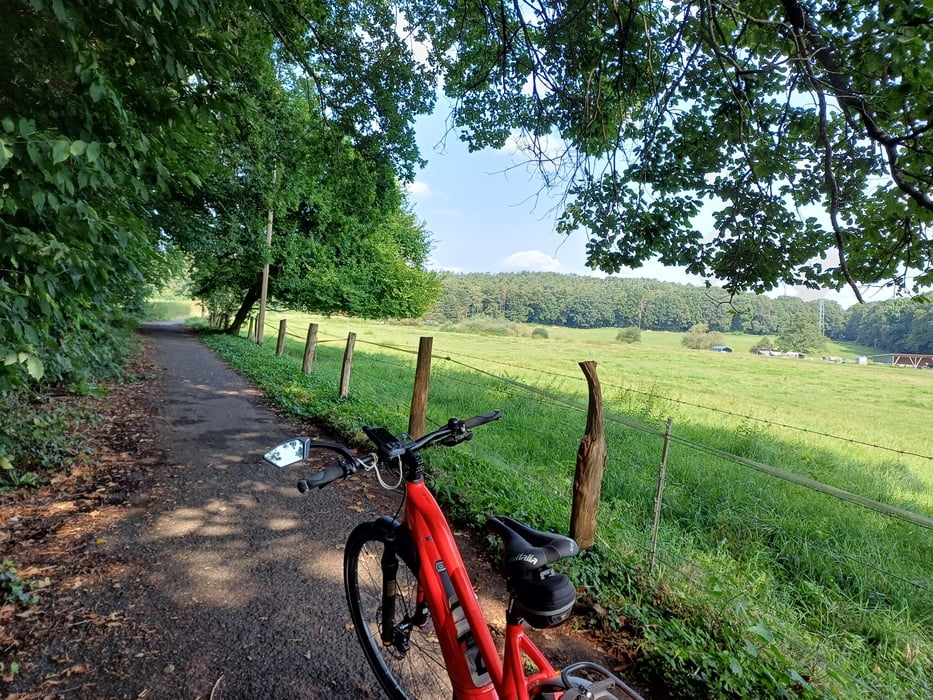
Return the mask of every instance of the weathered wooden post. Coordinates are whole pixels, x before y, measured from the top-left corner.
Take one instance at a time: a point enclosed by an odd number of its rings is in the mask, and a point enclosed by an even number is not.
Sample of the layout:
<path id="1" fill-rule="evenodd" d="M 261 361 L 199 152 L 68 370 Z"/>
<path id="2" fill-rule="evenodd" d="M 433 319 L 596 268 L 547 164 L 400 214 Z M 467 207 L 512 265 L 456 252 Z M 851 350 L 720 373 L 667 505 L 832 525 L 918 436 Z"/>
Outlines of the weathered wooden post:
<path id="1" fill-rule="evenodd" d="M 312 322 L 309 326 L 307 336 L 303 359 L 302 372 L 307 375 L 311 375 L 311 369 L 313 362 L 317 340 L 318 324 Z"/>
<path id="2" fill-rule="evenodd" d="M 287 320 L 281 318 L 279 326 L 277 343 L 276 348 L 276 355 L 281 357 L 284 353 L 284 345 L 286 336 Z"/>
<path id="3" fill-rule="evenodd" d="M 252 316 L 250 316 L 249 321 L 249 327 L 247 335 L 248 340 L 254 338 L 254 330 L 255 318 Z"/>
<path id="4" fill-rule="evenodd" d="M 431 360 L 433 337 L 420 337 L 419 346 L 409 419 L 408 434 L 413 438 L 422 437 L 425 433 L 427 405 L 430 381 Z"/>
<path id="5" fill-rule="evenodd" d="M 353 351 L 355 346 L 356 334 L 352 332 L 349 332 L 344 357 L 340 381 L 339 394 L 339 398 L 345 398 L 348 394 L 352 362 Z"/>
<path id="6" fill-rule="evenodd" d="M 589 393 L 589 400 L 586 429 L 578 450 L 573 492 L 570 534 L 582 548 L 590 548 L 595 542 L 596 521 L 600 497 L 602 477 L 607 456 L 604 425 L 604 416 L 601 389 L 596 370 L 597 363 L 593 360 L 579 363 L 587 381 Z"/>

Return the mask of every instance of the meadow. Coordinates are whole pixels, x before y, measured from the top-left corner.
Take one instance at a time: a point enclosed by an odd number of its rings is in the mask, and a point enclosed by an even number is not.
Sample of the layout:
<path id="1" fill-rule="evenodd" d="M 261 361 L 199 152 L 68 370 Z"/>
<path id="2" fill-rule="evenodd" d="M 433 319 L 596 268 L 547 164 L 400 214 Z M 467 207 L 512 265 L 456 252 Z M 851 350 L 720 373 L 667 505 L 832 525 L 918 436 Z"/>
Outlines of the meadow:
<path id="1" fill-rule="evenodd" d="M 567 528 L 575 454 L 585 423 L 585 384 L 578 362 L 596 360 L 606 406 L 609 454 L 600 509 L 597 545 L 572 565 L 570 575 L 611 613 L 600 622 L 632 646 L 640 679 L 676 696 L 925 697 L 933 696 L 933 599 L 928 576 L 933 567 L 933 532 L 921 520 L 933 518 L 933 372 L 850 362 L 870 349 L 830 345 L 825 352 L 851 361 L 846 364 L 754 356 L 747 352 L 759 338 L 728 335 L 733 354 L 683 349 L 678 333 L 643 332 L 639 344 L 617 342 L 615 329 L 582 330 L 547 328 L 547 338 L 531 338 L 531 328 L 512 328 L 517 335 L 487 335 L 446 329 L 291 314 L 270 314 L 265 347 L 220 335 L 206 340 L 289 410 L 321 419 L 352 437 L 365 422 L 405 430 L 418 337 L 434 337 L 429 419 L 433 423 L 499 408 L 505 416 L 464 447 L 430 455 L 436 488 L 468 522 L 478 525 L 490 511 L 506 512 L 542 527 Z M 748 468 L 758 462 L 920 515 L 921 522 L 902 519 Z M 663 430 L 668 417 L 674 424 L 656 552 L 650 544 Z M 335 398 L 344 342 L 349 331 L 358 335 L 348 400 Z M 320 340 L 311 377 L 299 373 L 303 341 L 309 322 L 318 323 Z M 287 317 L 290 334 L 284 358 L 274 358 L 272 328 Z"/>

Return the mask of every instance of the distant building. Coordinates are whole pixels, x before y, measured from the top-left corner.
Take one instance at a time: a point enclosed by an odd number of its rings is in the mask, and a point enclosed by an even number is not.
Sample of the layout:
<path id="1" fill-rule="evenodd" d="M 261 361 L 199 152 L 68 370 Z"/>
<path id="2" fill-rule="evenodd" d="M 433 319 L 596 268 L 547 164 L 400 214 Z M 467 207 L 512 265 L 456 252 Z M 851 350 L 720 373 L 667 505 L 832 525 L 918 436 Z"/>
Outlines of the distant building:
<path id="1" fill-rule="evenodd" d="M 872 356 L 871 358 L 874 363 L 887 364 L 894 366 L 898 366 L 918 368 L 926 368 L 933 369 L 933 354 L 888 353 L 886 354 Z"/>
<path id="2" fill-rule="evenodd" d="M 711 347 L 712 351 L 717 352 L 723 352 L 732 353 L 733 349 L 728 346 L 722 346 L 719 345 Z"/>

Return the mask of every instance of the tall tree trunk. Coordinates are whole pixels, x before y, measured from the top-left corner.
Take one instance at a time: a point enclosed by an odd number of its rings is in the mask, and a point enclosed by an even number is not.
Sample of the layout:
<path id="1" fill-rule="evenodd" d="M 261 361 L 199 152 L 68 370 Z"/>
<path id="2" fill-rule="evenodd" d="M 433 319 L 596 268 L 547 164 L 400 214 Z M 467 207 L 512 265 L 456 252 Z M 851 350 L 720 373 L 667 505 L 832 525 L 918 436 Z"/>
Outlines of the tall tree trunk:
<path id="1" fill-rule="evenodd" d="M 261 283 L 257 281 L 254 286 L 247 290 L 245 297 L 232 322 L 228 328 L 227 332 L 234 335 L 238 335 L 245 320 L 252 308 L 259 299 L 261 292 Z"/>

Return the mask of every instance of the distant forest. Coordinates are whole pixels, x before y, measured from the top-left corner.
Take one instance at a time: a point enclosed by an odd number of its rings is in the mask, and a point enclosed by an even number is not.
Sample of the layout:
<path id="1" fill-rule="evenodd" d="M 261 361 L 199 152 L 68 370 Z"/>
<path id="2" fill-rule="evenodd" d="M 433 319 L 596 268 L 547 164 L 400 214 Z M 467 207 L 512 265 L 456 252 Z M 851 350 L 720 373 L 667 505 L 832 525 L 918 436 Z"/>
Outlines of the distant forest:
<path id="1" fill-rule="evenodd" d="M 584 328 L 611 327 L 684 332 L 699 323 L 707 324 L 710 331 L 778 335 L 791 323 L 819 324 L 819 301 L 805 302 L 797 297 L 786 296 L 776 298 L 744 293 L 732 299 L 724 290 L 643 279 L 605 278 L 549 273 L 497 273 L 445 274 L 442 279 L 443 288 L 439 298 L 427 317 L 438 322 L 455 322 L 479 315 L 501 318 L 516 322 Z M 836 301 L 823 302 L 823 334 L 832 340 L 849 341 L 887 351 L 933 353 L 933 303 L 919 303 L 906 298 L 842 308 Z"/>

